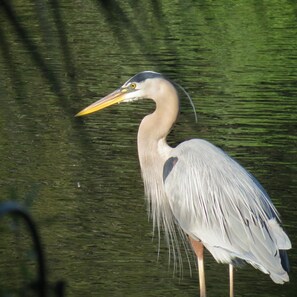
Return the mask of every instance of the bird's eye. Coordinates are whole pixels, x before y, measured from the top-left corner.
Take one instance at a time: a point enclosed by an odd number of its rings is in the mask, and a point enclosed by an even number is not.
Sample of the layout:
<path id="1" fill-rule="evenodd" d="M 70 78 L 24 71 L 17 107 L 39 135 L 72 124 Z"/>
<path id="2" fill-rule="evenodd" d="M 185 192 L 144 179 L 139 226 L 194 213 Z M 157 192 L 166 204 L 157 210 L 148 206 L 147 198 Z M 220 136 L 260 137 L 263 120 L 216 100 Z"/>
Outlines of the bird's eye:
<path id="1" fill-rule="evenodd" d="M 136 83 L 131 83 L 130 85 L 131 89 L 135 89 L 136 87 Z"/>

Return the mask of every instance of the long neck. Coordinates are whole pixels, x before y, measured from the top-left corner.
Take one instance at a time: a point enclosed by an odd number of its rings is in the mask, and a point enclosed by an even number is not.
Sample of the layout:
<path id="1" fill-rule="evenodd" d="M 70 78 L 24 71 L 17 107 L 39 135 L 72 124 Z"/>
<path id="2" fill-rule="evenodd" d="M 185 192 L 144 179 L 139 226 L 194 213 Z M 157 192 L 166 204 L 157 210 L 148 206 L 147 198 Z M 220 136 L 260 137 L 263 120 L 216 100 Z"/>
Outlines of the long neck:
<path id="1" fill-rule="evenodd" d="M 138 152 L 146 196 L 148 203 L 148 209 L 153 221 L 154 227 L 158 226 L 159 232 L 163 225 L 166 237 L 169 242 L 174 233 L 173 221 L 173 217 L 169 203 L 166 196 L 163 181 L 163 167 L 165 162 L 168 158 L 172 149 L 166 142 L 166 138 L 178 115 L 179 109 L 179 103 L 177 94 L 175 88 L 168 82 L 163 81 L 162 88 L 157 90 L 151 97 L 156 102 L 156 108 L 154 112 L 143 119 L 139 127 L 138 136 Z"/>
<path id="2" fill-rule="evenodd" d="M 162 90 L 152 96 L 156 104 L 156 108 L 154 112 L 146 116 L 142 121 L 139 127 L 138 136 L 138 151 L 140 163 L 142 170 L 145 170 L 145 166 L 150 165 L 146 163 L 155 163 L 162 160 L 165 162 L 171 149 L 166 142 L 166 138 L 178 115 L 179 109 L 179 101 L 177 93 L 174 87 L 168 82 L 163 83 Z"/>

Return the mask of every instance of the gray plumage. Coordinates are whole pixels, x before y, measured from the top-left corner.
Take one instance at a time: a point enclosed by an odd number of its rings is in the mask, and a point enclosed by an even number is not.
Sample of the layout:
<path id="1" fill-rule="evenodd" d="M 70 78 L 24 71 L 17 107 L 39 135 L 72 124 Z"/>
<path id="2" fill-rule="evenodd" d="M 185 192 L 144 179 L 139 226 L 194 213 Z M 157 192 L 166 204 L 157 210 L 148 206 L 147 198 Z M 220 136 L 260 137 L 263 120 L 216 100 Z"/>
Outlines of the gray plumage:
<path id="1" fill-rule="evenodd" d="M 156 104 L 156 110 L 142 119 L 139 129 L 137 139 L 138 153 L 147 201 L 150 214 L 153 220 L 153 225 L 165 231 L 165 235 L 169 243 L 177 241 L 176 229 L 182 230 L 191 243 L 198 260 L 201 296 L 206 296 L 203 260 L 203 244 L 217 261 L 230 264 L 230 296 L 233 296 L 233 264 L 244 260 L 269 275 L 273 281 L 280 284 L 289 280 L 288 274 L 289 266 L 286 251 L 291 248 L 290 240 L 281 227 L 278 214 L 266 192 L 256 179 L 240 165 L 220 149 L 205 140 L 197 139 L 183 142 L 175 148 L 170 147 L 166 142 L 166 138 L 177 118 L 179 111 L 179 100 L 177 92 L 173 84 L 158 73 L 150 71 L 146 71 L 137 74 L 131 78 L 121 87 L 109 95 L 87 107 L 78 114 L 79 116 L 91 113 L 117 103 L 145 99 L 152 99 Z"/>
<path id="2" fill-rule="evenodd" d="M 177 157 L 178 161 L 171 171 L 165 181 L 165 189 L 173 214 L 184 231 L 193 238 L 202 241 L 204 245 L 211 253 L 218 262 L 231 263 L 237 258 L 242 259 L 264 272 L 269 274 L 272 280 L 277 283 L 282 283 L 289 280 L 287 272 L 289 268 L 288 266 L 283 267 L 280 255 L 280 250 L 286 250 L 291 248 L 290 241 L 280 226 L 277 212 L 269 198 L 257 181 L 240 165 L 221 150 L 205 140 L 194 139 L 185 142 L 176 147 L 172 153 L 172 157 Z M 284 252 L 281 257 L 286 257 Z"/>

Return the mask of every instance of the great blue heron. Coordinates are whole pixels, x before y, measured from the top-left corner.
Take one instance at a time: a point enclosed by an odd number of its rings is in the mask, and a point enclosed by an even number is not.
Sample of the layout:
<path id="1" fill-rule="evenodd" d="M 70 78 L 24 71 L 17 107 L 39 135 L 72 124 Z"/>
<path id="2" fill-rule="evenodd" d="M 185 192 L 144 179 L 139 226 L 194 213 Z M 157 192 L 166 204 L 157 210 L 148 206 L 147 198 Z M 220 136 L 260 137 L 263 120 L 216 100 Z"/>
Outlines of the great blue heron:
<path id="1" fill-rule="evenodd" d="M 138 153 L 146 195 L 154 225 L 164 229 L 167 236 L 176 240 L 175 227 L 181 228 L 189 239 L 198 259 L 199 280 L 201 297 L 206 296 L 203 256 L 203 246 L 207 248 L 217 262 L 229 263 L 230 296 L 233 296 L 233 265 L 239 262 L 247 262 L 256 268 L 269 275 L 274 282 L 281 284 L 290 280 L 288 276 L 289 265 L 286 250 L 291 249 L 291 243 L 288 237 L 279 224 L 280 220 L 277 212 L 265 190 L 254 177 L 233 159 L 220 149 L 207 141 L 200 139 L 194 139 L 184 142 L 173 148 L 167 144 L 166 138 L 179 113 L 179 99 L 177 91 L 173 84 L 158 73 L 150 71 L 145 71 L 137 74 L 124 83 L 121 87 L 102 99 L 97 101 L 79 112 L 76 116 L 82 116 L 102 109 L 116 103 L 145 99 L 152 99 L 156 104 L 155 111 L 143 118 L 139 127 L 137 140 L 138 146 Z"/>

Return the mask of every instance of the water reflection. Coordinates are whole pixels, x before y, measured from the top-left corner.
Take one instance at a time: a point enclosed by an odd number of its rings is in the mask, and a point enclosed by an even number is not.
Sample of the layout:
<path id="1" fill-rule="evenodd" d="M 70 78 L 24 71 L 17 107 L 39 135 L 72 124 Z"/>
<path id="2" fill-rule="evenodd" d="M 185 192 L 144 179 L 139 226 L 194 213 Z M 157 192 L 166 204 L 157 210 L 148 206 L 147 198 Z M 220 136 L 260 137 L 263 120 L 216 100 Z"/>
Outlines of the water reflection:
<path id="1" fill-rule="evenodd" d="M 198 114 L 198 124 L 195 124 L 190 106 L 184 101 L 180 119 L 169 139 L 172 145 L 193 137 L 205 138 L 222 147 L 255 175 L 267 189 L 281 214 L 294 247 L 296 240 L 296 134 L 296 22 L 293 2 L 287 1 L 276 3 L 248 3 L 241 1 L 216 4 L 205 0 L 194 3 L 143 1 L 110 4 L 105 1 L 79 2 L 64 1 L 59 10 L 61 15 L 75 73 L 74 77 L 65 63 L 59 42 L 61 35 L 50 16 L 51 41 L 43 41 L 32 4 L 11 4 L 21 25 L 30 33 L 27 37 L 33 47 L 27 48 L 3 12 L 1 22 L 1 86 L 0 149 L 2 160 L 0 168 L 2 199 L 8 198 L 12 187 L 20 193 L 27 193 L 37 185 L 38 191 L 31 211 L 40 224 L 52 278 L 68 280 L 68 295 L 121 296 L 198 296 L 196 271 L 191 279 L 186 257 L 184 262 L 183 278 L 172 277 L 172 266 L 168 267 L 167 249 L 162 241 L 158 261 L 157 257 L 158 241 L 152 238 L 151 224 L 147 219 L 136 149 L 136 134 L 139 121 L 154 106 L 149 103 L 116 106 L 82 120 L 74 119 L 73 115 L 84 106 L 112 90 L 137 72 L 149 69 L 162 72 L 185 87 L 194 100 Z M 293 249 L 289 254 L 292 268 L 290 284 L 283 286 L 274 285 L 267 276 L 250 267 L 237 271 L 235 288 L 237 296 L 294 296 L 296 289 L 296 254 Z M 227 267 L 216 264 L 209 255 L 207 261 L 207 285 L 210 296 L 225 296 L 228 291 Z M 41 70 L 31 53 L 47 47 L 47 42 L 53 43 L 41 57 L 50 71 Z M 7 261 L 0 259 L 1 282 L 12 283 L 5 272 L 8 268 Z M 52 74 L 59 83 L 59 93 L 44 72 Z M 1 251 L 8 245 L 0 244 Z M 48 7 L 49 16 L 54 12 Z"/>

